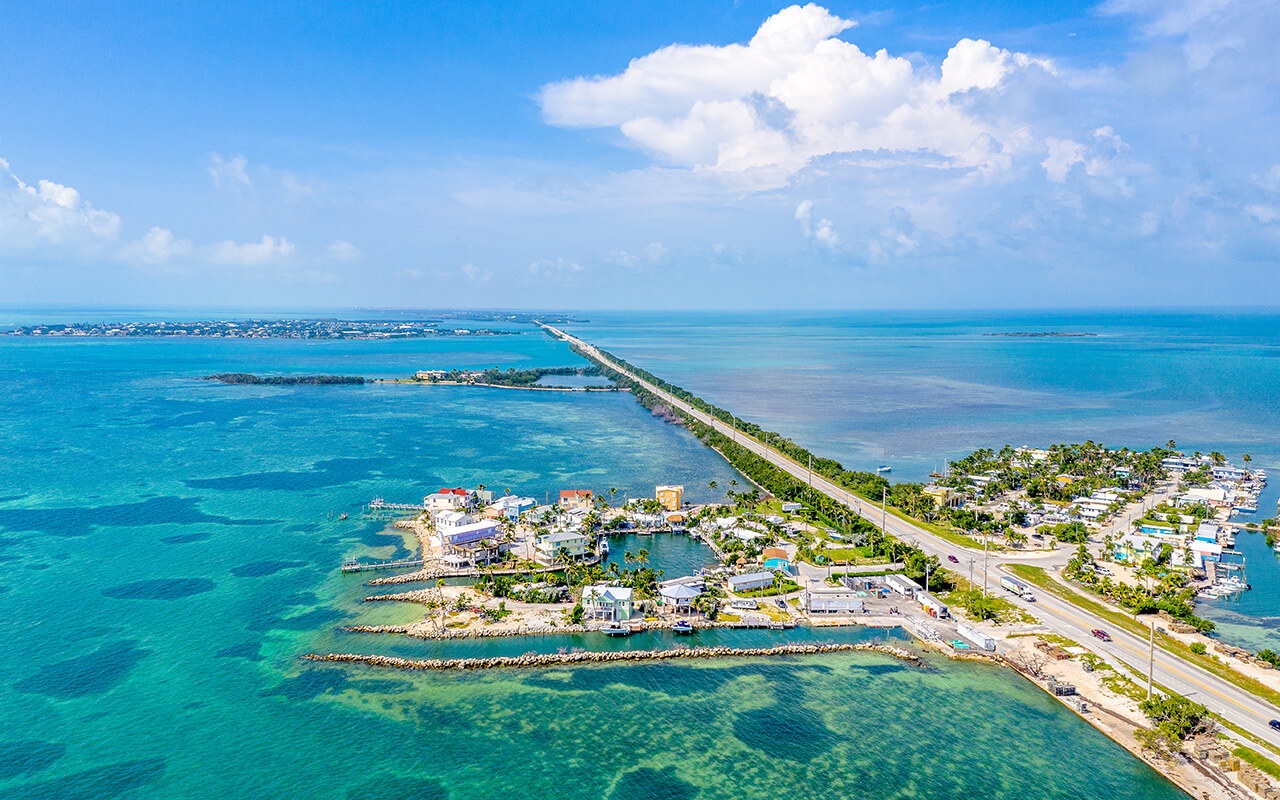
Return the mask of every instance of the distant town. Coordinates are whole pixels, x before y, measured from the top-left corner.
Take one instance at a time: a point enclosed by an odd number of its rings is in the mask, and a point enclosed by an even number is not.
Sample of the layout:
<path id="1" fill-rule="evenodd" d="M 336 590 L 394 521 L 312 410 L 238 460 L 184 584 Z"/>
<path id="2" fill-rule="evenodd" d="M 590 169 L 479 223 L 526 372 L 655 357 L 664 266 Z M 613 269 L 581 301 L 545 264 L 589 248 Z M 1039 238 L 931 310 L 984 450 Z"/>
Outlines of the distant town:
<path id="1" fill-rule="evenodd" d="M 459 328 L 443 327 L 440 321 L 355 321 L 331 319 L 289 320 L 95 323 L 52 324 L 15 327 L 6 334 L 18 336 L 63 337 L 192 337 L 215 338 L 370 340 L 421 338 L 443 336 L 472 336 L 517 335 L 518 331 L 483 328 Z"/>

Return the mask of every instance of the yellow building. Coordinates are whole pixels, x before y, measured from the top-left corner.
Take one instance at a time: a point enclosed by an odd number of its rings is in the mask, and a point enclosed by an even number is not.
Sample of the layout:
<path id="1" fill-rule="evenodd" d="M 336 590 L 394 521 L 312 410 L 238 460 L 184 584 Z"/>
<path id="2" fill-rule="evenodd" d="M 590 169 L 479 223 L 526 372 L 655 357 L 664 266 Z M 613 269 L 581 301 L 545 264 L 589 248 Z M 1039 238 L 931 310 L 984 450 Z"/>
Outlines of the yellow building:
<path id="1" fill-rule="evenodd" d="M 932 499 L 936 507 L 940 508 L 945 507 L 957 507 L 963 504 L 963 497 L 957 492 L 951 488 L 931 484 L 923 487 L 922 493 L 926 496 Z"/>
<path id="2" fill-rule="evenodd" d="M 683 505 L 683 491 L 684 487 L 681 485 L 656 486 L 656 498 L 661 506 L 668 511 L 677 511 L 681 509 Z"/>

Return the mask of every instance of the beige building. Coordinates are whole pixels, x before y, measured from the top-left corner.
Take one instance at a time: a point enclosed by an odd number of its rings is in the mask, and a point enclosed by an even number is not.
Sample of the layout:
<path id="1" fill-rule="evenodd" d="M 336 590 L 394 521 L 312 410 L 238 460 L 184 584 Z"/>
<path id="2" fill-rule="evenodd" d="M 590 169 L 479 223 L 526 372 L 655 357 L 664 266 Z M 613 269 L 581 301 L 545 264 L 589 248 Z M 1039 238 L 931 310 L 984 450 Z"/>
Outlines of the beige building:
<path id="1" fill-rule="evenodd" d="M 681 485 L 665 485 L 656 487 L 656 498 L 661 506 L 667 511 L 671 512 L 678 511 L 683 507 L 683 493 L 684 487 Z"/>

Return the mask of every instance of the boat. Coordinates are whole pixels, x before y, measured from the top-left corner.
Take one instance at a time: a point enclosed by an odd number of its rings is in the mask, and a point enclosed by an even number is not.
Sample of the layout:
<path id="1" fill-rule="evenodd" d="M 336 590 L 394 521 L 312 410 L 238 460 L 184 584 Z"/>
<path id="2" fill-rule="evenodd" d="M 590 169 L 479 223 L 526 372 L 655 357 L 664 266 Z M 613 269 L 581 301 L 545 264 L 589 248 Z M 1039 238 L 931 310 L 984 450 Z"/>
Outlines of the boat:
<path id="1" fill-rule="evenodd" d="M 634 632 L 631 627 L 624 625 L 611 625 L 600 629 L 601 632 L 607 635 L 615 637 L 621 637 L 630 636 Z"/>
<path id="2" fill-rule="evenodd" d="M 687 620 L 680 620 L 673 623 L 672 628 L 673 633 L 686 635 L 694 633 L 694 626 Z"/>
<path id="3" fill-rule="evenodd" d="M 887 473 L 892 471 L 892 467 L 888 465 L 881 465 L 876 467 L 876 473 Z"/>
<path id="4" fill-rule="evenodd" d="M 339 515 L 338 519 L 341 520 L 346 520 L 348 517 L 348 513 L 344 512 Z"/>

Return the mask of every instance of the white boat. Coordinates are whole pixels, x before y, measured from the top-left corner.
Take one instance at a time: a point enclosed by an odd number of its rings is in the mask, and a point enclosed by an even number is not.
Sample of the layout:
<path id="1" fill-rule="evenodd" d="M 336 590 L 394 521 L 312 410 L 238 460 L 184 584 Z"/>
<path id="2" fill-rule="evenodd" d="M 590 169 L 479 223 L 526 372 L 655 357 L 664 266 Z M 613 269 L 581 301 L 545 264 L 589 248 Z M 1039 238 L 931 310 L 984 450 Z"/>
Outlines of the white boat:
<path id="1" fill-rule="evenodd" d="M 876 468 L 876 473 L 887 473 L 892 471 L 892 467 L 888 465 L 881 465 Z"/>

